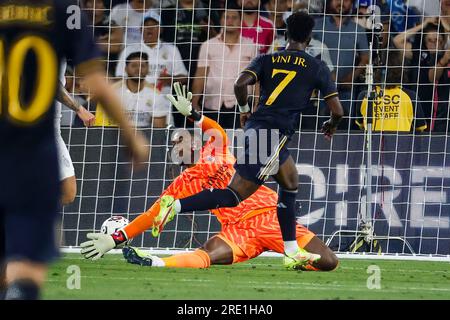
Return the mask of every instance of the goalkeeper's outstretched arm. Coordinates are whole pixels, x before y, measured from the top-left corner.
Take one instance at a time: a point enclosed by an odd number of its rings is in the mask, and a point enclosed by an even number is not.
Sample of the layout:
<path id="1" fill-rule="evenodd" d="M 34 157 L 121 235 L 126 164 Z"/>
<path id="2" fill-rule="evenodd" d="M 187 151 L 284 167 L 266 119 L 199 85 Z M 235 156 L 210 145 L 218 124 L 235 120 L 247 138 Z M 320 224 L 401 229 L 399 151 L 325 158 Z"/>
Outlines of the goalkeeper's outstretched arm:
<path id="1" fill-rule="evenodd" d="M 227 136 L 225 130 L 215 121 L 207 117 L 202 115 L 192 107 L 192 93 L 187 90 L 185 85 L 181 86 L 179 82 L 174 83 L 174 90 L 177 96 L 177 98 L 170 94 L 167 94 L 166 97 L 173 105 L 178 111 L 190 120 L 198 123 L 203 132 L 209 133 L 210 136 L 215 138 L 213 140 L 217 141 L 219 137 L 223 143 L 223 147 L 227 147 L 228 141 Z M 216 132 L 211 132 L 212 129 Z"/>

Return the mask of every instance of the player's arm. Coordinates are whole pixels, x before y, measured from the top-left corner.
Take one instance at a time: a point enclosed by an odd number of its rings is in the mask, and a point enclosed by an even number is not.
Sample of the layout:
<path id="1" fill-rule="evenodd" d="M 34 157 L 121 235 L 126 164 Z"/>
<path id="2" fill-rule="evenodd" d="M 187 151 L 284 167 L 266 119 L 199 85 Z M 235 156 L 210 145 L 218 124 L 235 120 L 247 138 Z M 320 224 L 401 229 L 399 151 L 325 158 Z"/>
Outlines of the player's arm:
<path id="1" fill-rule="evenodd" d="M 63 44 L 63 55 L 76 69 L 77 73 L 83 80 L 83 85 L 87 88 L 91 98 L 94 98 L 101 103 L 105 111 L 121 128 L 121 132 L 125 143 L 131 152 L 132 158 L 135 163 L 140 163 L 148 160 L 149 156 L 149 151 L 148 144 L 144 136 L 132 128 L 125 115 L 119 98 L 111 86 L 107 82 L 102 60 L 102 56 L 92 36 L 92 27 L 89 27 L 89 20 L 83 11 L 80 16 L 80 23 L 78 28 L 66 28 L 67 23 L 65 14 L 57 15 L 56 19 L 58 28 L 65 40 Z M 56 1 L 55 4 L 59 12 L 66 13 L 68 1 Z"/>
<path id="2" fill-rule="evenodd" d="M 256 76 L 252 73 L 248 72 L 246 70 L 240 74 L 234 84 L 234 91 L 239 107 L 241 113 L 250 112 L 250 108 L 248 104 L 248 86 L 256 84 L 257 80 Z"/>
<path id="3" fill-rule="evenodd" d="M 213 141 L 217 143 L 221 143 L 221 146 L 226 146 L 228 141 L 226 133 L 224 129 L 215 121 L 207 117 L 202 115 L 197 111 L 193 108 L 192 103 L 193 96 L 191 92 L 187 91 L 186 85 L 181 86 L 180 82 L 176 82 L 173 87 L 175 92 L 177 96 L 176 98 L 171 94 L 167 94 L 166 97 L 181 114 L 185 116 L 191 121 L 197 122 L 203 132 L 209 135 Z"/>
<path id="4" fill-rule="evenodd" d="M 59 85 L 59 89 L 57 92 L 56 100 L 60 102 L 75 112 L 78 116 L 83 122 L 86 127 L 89 127 L 93 125 L 95 121 L 95 116 L 87 110 L 79 103 L 74 99 L 72 97 L 67 91 L 62 83 L 60 81 Z"/>
<path id="5" fill-rule="evenodd" d="M 252 111 L 249 106 L 248 101 L 248 87 L 256 84 L 261 76 L 263 63 L 264 55 L 261 55 L 252 60 L 249 66 L 242 71 L 236 80 L 234 84 L 234 91 L 235 95 L 238 105 L 240 113 L 240 117 L 241 127 L 243 128 L 247 120 L 250 116 Z"/>
<path id="6" fill-rule="evenodd" d="M 327 105 L 330 110 L 331 114 L 329 120 L 325 121 L 322 127 L 322 132 L 324 133 L 326 140 L 331 140 L 331 138 L 336 131 L 339 124 L 344 114 L 343 108 L 340 102 L 338 95 L 335 95 L 325 100 Z"/>
<path id="7" fill-rule="evenodd" d="M 322 61 L 319 68 L 318 73 L 318 85 L 317 87 L 320 91 L 330 111 L 330 119 L 324 122 L 322 126 L 322 130 L 327 140 L 331 140 L 331 138 L 335 132 L 341 120 L 344 115 L 344 111 L 342 106 L 340 102 L 335 82 L 333 80 L 331 73 L 326 64 Z"/>
<path id="8" fill-rule="evenodd" d="M 240 113 L 240 119 L 241 127 L 244 128 L 246 122 L 251 115 L 251 110 L 248 103 L 248 86 L 256 84 L 256 79 L 254 75 L 248 72 L 242 72 L 239 76 L 234 85 L 234 91 L 237 101 Z"/>

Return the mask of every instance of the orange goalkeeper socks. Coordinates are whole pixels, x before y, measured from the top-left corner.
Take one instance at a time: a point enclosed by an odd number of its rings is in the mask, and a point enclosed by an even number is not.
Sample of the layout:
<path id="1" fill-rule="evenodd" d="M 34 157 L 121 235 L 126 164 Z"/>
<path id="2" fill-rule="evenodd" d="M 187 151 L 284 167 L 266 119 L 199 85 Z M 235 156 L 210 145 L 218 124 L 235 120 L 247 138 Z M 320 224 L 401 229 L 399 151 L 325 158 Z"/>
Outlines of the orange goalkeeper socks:
<path id="1" fill-rule="evenodd" d="M 128 238 L 128 239 L 133 238 L 139 235 L 145 231 L 151 228 L 153 225 L 154 218 L 158 215 L 159 211 L 159 200 L 153 204 L 151 208 L 137 217 L 129 224 L 125 226 L 124 230 Z"/>
<path id="2" fill-rule="evenodd" d="M 211 264 L 210 257 L 205 251 L 201 250 L 196 250 L 193 252 L 174 255 L 166 258 L 162 258 L 165 264 L 165 267 L 180 268 L 208 268 Z"/>

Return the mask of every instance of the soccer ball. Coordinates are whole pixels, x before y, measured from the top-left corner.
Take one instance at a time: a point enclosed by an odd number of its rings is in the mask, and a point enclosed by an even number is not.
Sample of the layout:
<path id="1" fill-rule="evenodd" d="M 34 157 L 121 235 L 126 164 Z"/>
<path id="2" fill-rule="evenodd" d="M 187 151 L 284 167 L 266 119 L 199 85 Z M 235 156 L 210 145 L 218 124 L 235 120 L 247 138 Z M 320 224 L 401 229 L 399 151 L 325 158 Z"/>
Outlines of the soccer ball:
<path id="1" fill-rule="evenodd" d="M 110 235 L 129 224 L 129 220 L 122 216 L 112 216 L 104 221 L 102 224 L 101 229 L 101 233 Z M 119 248 L 121 248 L 126 245 L 130 245 L 131 241 L 131 239 L 129 240 L 119 246 Z"/>

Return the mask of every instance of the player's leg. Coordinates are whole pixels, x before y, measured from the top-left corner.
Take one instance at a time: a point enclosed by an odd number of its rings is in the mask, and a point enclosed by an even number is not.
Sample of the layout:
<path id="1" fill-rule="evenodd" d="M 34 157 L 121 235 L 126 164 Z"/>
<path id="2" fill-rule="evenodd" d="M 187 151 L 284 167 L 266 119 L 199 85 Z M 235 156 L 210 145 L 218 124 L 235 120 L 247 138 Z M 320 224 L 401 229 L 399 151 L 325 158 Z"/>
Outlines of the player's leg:
<path id="1" fill-rule="evenodd" d="M 36 217 L 32 217 L 28 214 L 8 214 L 6 217 L 6 236 L 7 240 L 6 250 L 7 258 L 6 275 L 7 289 L 5 299 L 9 299 L 13 300 L 20 299 L 31 300 L 39 298 L 40 289 L 44 283 L 47 271 L 47 263 L 53 259 L 57 254 L 54 234 L 55 230 L 56 210 L 51 216 L 48 214 L 37 214 L 35 211 Z"/>
<path id="2" fill-rule="evenodd" d="M 76 181 L 76 177 L 75 176 L 71 176 L 61 181 L 61 206 L 65 206 L 71 203 L 75 200 L 77 189 Z"/>
<path id="3" fill-rule="evenodd" d="M 212 265 L 227 265 L 233 263 L 233 250 L 224 240 L 217 236 L 211 238 L 204 244 L 203 249 L 208 255 L 210 259 Z"/>
<path id="4" fill-rule="evenodd" d="M 206 189 L 192 196 L 181 199 L 176 199 L 169 195 L 161 197 L 160 210 L 158 214 L 155 218 L 152 233 L 156 237 L 162 230 L 165 224 L 173 219 L 177 213 L 208 210 L 219 208 L 234 207 L 254 193 L 260 186 L 259 184 L 241 177 L 237 171 L 226 189 Z"/>
<path id="5" fill-rule="evenodd" d="M 52 137 L 38 145 L 32 146 L 26 149 L 23 154 L 9 160 L 14 162 L 15 171 L 10 174 L 15 178 L 10 180 L 10 188 L 5 191 L 7 195 L 4 205 L 4 225 L 6 244 L 5 248 L 6 268 L 6 280 L 7 284 L 6 299 L 35 299 L 39 298 L 40 289 L 45 279 L 48 263 L 54 259 L 58 254 L 55 238 L 55 226 L 59 211 L 60 185 L 58 174 L 54 169 L 58 167 L 56 147 Z M 33 162 L 29 162 L 28 154 L 32 156 Z"/>
<path id="6" fill-rule="evenodd" d="M 234 207 L 254 193 L 260 186 L 254 182 L 241 177 L 239 173 L 236 172 L 233 177 L 229 185 L 226 189 L 206 189 L 199 193 L 190 197 L 177 200 L 175 206 L 177 213 L 184 212 L 189 212 L 197 210 L 207 210 L 228 207 Z"/>
<path id="7" fill-rule="evenodd" d="M 57 149 L 58 153 L 59 175 L 61 183 L 61 205 L 63 206 L 67 205 L 71 203 L 75 200 L 77 189 L 74 167 L 68 150 L 66 146 L 64 141 L 59 133 L 57 133 L 56 136 Z"/>
<path id="8" fill-rule="evenodd" d="M 165 267 L 173 267 L 196 268 L 207 268 L 211 265 L 233 264 L 233 252 L 231 247 L 223 240 L 219 237 L 216 236 L 211 238 L 204 244 L 202 248 L 195 250 L 194 252 L 174 255 L 166 258 L 162 258 Z"/>
<path id="9" fill-rule="evenodd" d="M 129 263 L 136 264 L 143 266 L 176 268 L 207 268 L 213 264 L 229 264 L 233 263 L 233 252 L 231 247 L 223 240 L 216 236 L 206 242 L 203 247 L 192 252 L 178 254 L 162 258 L 148 254 L 136 248 L 128 247 L 122 249 L 124 257 Z"/>
<path id="10" fill-rule="evenodd" d="M 51 203 L 40 206 L 36 204 L 37 210 L 31 210 L 35 202 L 31 201 L 26 205 L 18 207 L 19 211 L 14 210 L 9 212 L 5 215 L 6 245 L 6 257 L 7 261 L 6 274 L 7 289 L 5 299 L 10 300 L 33 300 L 39 298 L 40 289 L 45 281 L 47 270 L 47 263 L 57 256 L 55 233 L 55 226 L 57 214 L 57 206 L 59 195 L 56 188 L 48 188 L 55 192 L 54 199 L 54 208 L 51 208 Z M 49 202 L 50 199 L 45 198 L 43 201 Z M 41 192 L 38 197 L 45 197 Z M 57 185 L 57 179 L 54 184 Z"/>
<path id="11" fill-rule="evenodd" d="M 285 161 L 280 165 L 278 173 L 274 177 L 279 185 L 279 190 L 277 212 L 278 219 L 285 247 L 286 254 L 293 254 L 298 251 L 298 247 L 296 239 L 296 219 L 295 212 L 296 214 L 295 206 L 299 180 L 298 177 L 298 173 L 293 158 L 289 155 Z"/>
<path id="12" fill-rule="evenodd" d="M 331 271 L 337 268 L 339 262 L 337 257 L 334 253 L 330 248 L 326 246 L 324 242 L 315 235 L 304 247 L 307 251 L 313 253 L 318 254 L 322 257 L 318 260 L 309 265 L 305 266 L 305 270 L 318 271 Z"/>
<path id="13" fill-rule="evenodd" d="M 277 209 L 277 215 L 281 232 L 284 245 L 284 266 L 289 269 L 294 269 L 320 259 L 320 255 L 308 252 L 307 250 L 298 246 L 296 232 L 296 198 L 298 190 L 298 174 L 294 160 L 284 145 L 279 155 L 280 166 L 278 172 L 274 177 L 279 185 L 279 193 Z"/>

